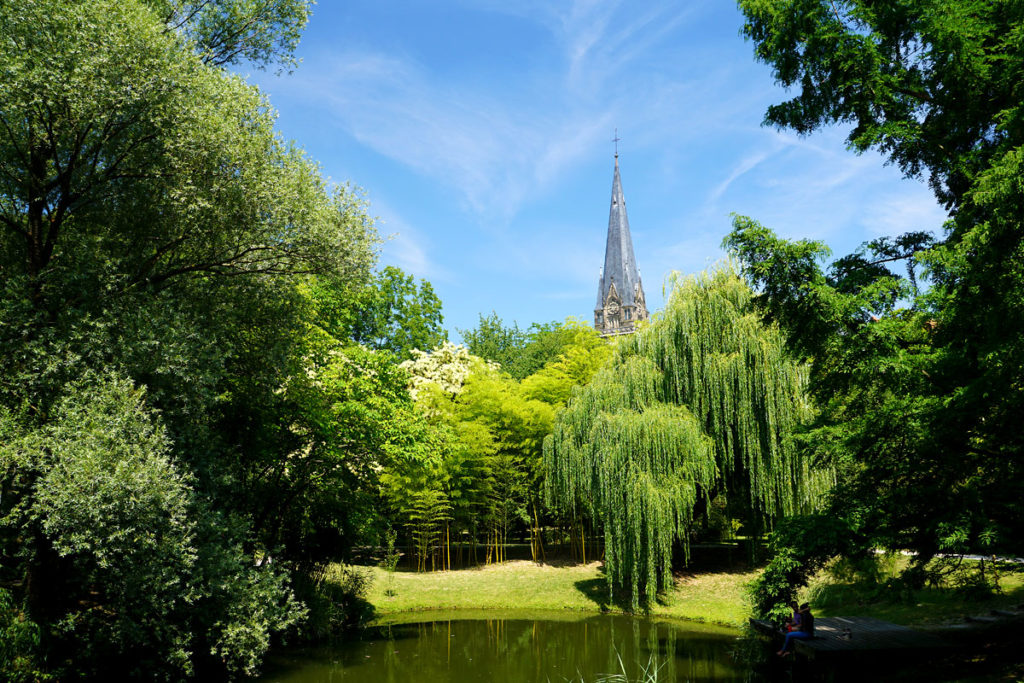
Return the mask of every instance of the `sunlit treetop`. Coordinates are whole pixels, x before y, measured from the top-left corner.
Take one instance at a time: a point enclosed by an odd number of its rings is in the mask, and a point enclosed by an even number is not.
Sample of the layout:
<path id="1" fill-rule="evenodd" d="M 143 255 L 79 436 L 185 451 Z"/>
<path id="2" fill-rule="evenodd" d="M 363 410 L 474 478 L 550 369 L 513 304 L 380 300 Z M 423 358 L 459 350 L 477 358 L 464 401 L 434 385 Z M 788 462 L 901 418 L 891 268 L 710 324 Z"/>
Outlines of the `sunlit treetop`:
<path id="1" fill-rule="evenodd" d="M 224 66 L 248 62 L 260 68 L 275 64 L 288 71 L 298 64 L 295 52 L 312 10 L 313 0 L 144 0 L 159 16 L 168 30 L 175 31 L 190 41 L 205 63 L 217 66 Z"/>

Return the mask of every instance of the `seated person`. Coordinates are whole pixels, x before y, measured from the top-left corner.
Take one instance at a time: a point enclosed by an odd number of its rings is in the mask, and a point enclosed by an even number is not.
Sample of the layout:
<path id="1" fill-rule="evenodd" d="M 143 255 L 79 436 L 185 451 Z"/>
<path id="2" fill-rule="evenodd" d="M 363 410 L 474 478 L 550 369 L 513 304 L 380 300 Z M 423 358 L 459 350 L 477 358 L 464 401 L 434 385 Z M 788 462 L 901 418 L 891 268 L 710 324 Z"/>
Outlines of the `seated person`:
<path id="1" fill-rule="evenodd" d="M 782 648 L 776 653 L 780 656 L 786 656 L 790 654 L 792 650 L 794 640 L 803 639 L 810 639 L 814 637 L 814 617 L 810 610 L 809 603 L 805 603 L 799 607 L 800 626 L 798 630 L 793 630 L 786 634 Z"/>

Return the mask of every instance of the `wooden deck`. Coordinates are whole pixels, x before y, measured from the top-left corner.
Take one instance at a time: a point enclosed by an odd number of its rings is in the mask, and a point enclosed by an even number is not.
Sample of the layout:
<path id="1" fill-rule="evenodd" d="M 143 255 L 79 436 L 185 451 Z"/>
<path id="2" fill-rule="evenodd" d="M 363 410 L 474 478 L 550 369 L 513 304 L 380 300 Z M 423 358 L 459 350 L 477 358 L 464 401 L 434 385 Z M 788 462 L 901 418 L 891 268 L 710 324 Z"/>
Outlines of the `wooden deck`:
<path id="1" fill-rule="evenodd" d="M 878 654 L 895 651 L 920 650 L 949 647 L 949 643 L 938 637 L 902 626 L 870 617 L 826 617 L 815 619 L 815 639 L 794 641 L 795 651 L 809 659 L 831 658 L 865 653 Z M 783 638 L 783 632 L 767 621 L 750 619 L 751 626 L 762 633 Z M 843 634 L 847 628 L 850 634 L 848 639 Z"/>

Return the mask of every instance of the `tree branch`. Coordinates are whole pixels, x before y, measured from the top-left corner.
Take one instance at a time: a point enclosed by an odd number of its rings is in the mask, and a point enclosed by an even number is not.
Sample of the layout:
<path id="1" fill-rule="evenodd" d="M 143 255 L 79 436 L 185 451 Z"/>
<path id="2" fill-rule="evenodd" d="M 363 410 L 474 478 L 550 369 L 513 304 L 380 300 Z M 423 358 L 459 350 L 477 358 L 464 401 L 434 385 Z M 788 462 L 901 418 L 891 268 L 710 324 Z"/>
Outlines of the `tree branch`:
<path id="1" fill-rule="evenodd" d="M 17 234 L 29 240 L 30 236 L 28 231 L 22 227 L 19 223 L 8 217 L 0 214 L 0 220 L 6 226 Z"/>

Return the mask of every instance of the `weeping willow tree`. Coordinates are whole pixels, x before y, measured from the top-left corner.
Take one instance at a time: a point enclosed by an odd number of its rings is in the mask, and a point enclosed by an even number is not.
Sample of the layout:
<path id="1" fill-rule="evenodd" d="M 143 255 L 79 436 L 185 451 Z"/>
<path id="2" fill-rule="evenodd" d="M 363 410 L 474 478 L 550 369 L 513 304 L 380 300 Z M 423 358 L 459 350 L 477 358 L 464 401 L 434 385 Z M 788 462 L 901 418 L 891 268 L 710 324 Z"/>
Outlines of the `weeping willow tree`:
<path id="1" fill-rule="evenodd" d="M 638 333 L 621 340 L 610 364 L 572 398 L 545 442 L 546 492 L 549 504 L 594 517 L 604 528 L 606 575 L 610 586 L 629 587 L 635 608 L 641 595 L 649 601 L 670 583 L 673 546 L 680 542 L 688 558 L 688 539 L 697 507 L 704 508 L 713 496 L 740 497 L 753 521 L 759 524 L 811 507 L 816 497 L 831 485 L 832 473 L 812 470 L 794 451 L 793 428 L 810 417 L 811 409 L 805 394 L 805 371 L 785 353 L 781 333 L 760 323 L 752 304 L 752 292 L 730 266 L 724 266 L 696 277 L 673 277 L 666 311 Z"/>

